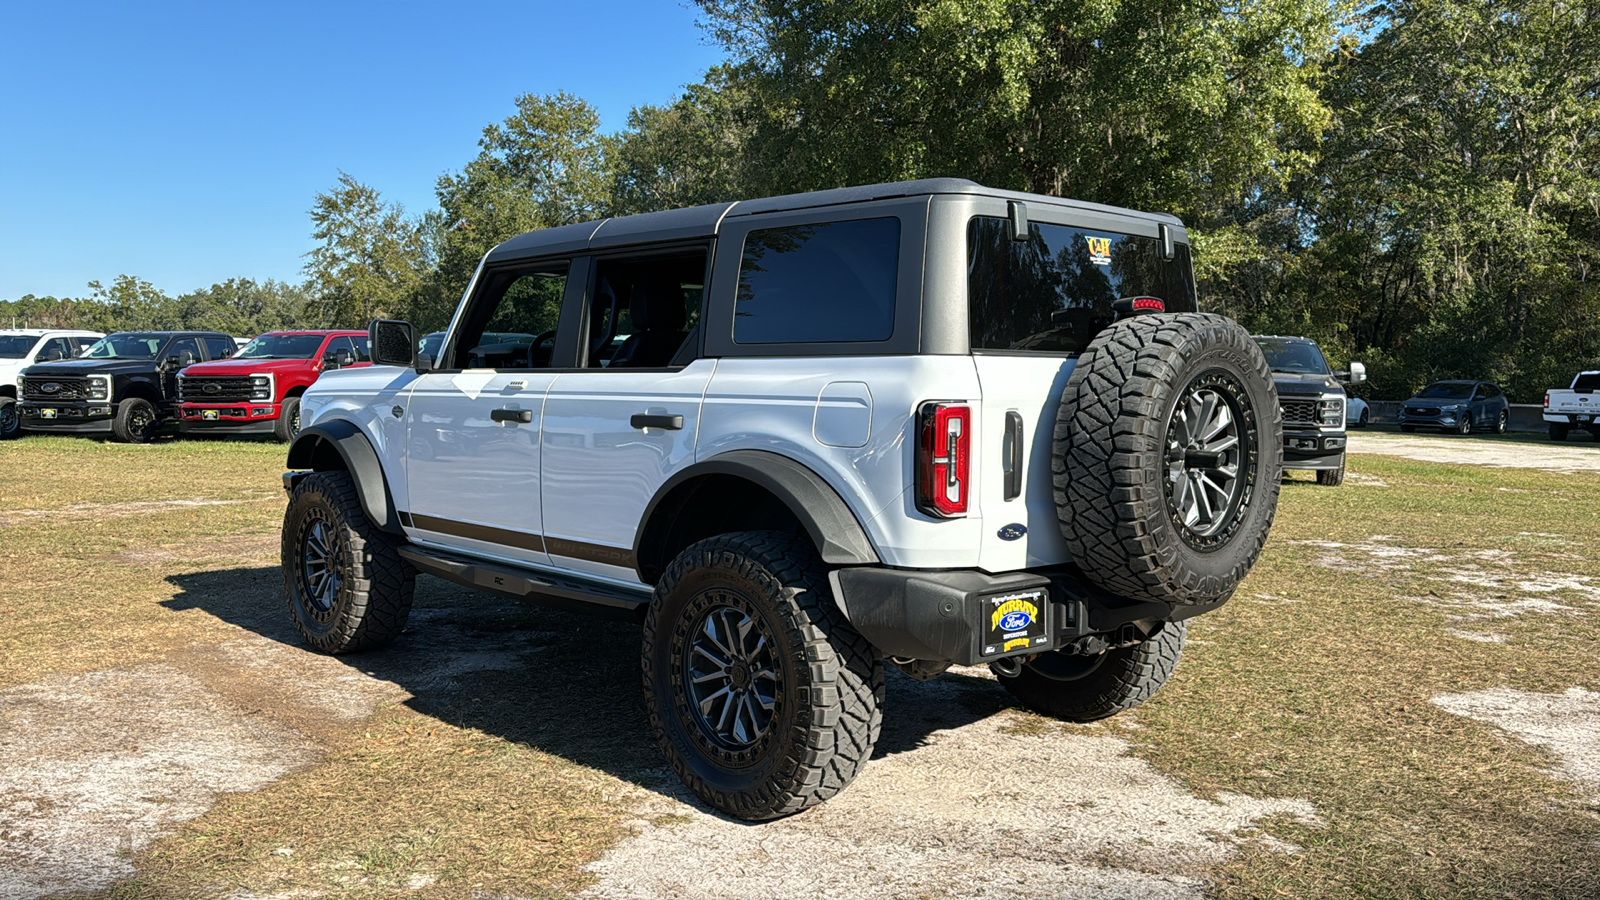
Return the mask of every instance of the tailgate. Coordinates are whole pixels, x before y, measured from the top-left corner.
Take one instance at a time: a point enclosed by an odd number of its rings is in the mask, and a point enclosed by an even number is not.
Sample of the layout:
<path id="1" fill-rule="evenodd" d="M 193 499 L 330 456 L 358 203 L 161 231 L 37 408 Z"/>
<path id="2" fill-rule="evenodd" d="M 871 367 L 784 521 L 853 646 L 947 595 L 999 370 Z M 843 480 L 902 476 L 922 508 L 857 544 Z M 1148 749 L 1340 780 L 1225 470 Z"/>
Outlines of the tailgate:
<path id="1" fill-rule="evenodd" d="M 973 355 L 982 394 L 981 420 L 975 432 L 978 442 L 972 454 L 979 471 L 977 511 L 984 521 L 978 567 L 992 573 L 1069 562 L 1071 557 L 1061 533 L 1054 503 L 1051 466 L 1052 441 L 1060 397 L 1076 360 L 1054 356 Z M 1020 433 L 1020 444 L 1013 445 Z"/>

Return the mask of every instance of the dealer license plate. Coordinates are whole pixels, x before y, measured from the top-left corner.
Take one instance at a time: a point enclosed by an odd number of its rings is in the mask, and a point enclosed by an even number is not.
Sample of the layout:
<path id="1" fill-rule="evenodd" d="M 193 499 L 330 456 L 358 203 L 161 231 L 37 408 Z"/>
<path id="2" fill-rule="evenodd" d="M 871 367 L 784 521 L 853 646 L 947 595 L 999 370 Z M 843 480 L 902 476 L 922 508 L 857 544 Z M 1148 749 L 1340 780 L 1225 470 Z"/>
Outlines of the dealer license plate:
<path id="1" fill-rule="evenodd" d="M 1578 415 L 1574 417 L 1574 421 L 1581 423 L 1586 423 L 1590 421 L 1590 416 L 1584 415 Z"/>
<path id="2" fill-rule="evenodd" d="M 1047 594 L 1043 589 L 1037 589 L 988 597 L 983 609 L 984 614 L 982 652 L 984 657 L 1041 650 L 1046 648 L 1050 641 L 1047 629 Z"/>
<path id="3" fill-rule="evenodd" d="M 201 416 L 202 420 L 214 421 L 219 419 L 219 411 L 215 410 L 201 410 Z"/>
<path id="4" fill-rule="evenodd" d="M 44 419 L 55 419 L 57 416 L 57 410 L 53 408 L 40 408 L 39 413 L 40 417 Z"/>

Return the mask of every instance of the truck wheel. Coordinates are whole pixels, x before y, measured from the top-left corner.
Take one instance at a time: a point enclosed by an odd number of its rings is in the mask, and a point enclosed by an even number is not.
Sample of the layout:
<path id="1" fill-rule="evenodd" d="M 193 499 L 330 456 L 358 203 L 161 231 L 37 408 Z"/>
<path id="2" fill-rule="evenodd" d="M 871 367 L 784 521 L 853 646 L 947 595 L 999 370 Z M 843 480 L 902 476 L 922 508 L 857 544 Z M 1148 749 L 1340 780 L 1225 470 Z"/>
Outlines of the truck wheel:
<path id="1" fill-rule="evenodd" d="M 1346 460 L 1345 454 L 1341 454 L 1337 469 L 1331 470 L 1320 470 L 1316 472 L 1316 480 L 1319 485 L 1330 486 L 1338 486 L 1342 484 L 1345 476 Z"/>
<path id="2" fill-rule="evenodd" d="M 1078 362 L 1065 388 L 1054 434 L 1054 498 L 1062 531 L 1078 568 L 1101 587 L 1122 597 L 1184 605 L 1209 603 L 1227 598 L 1256 560 L 1274 517 L 1281 477 L 1282 414 L 1261 349 L 1237 323 L 1220 316 L 1188 313 L 1143 315 L 1123 320 L 1101 331 Z"/>
<path id="3" fill-rule="evenodd" d="M 147 443 L 155 432 L 158 422 L 158 418 L 155 408 L 149 401 L 139 398 L 127 398 L 119 404 L 114 418 L 112 431 L 114 439 L 123 443 Z"/>
<path id="4" fill-rule="evenodd" d="M 286 399 L 282 404 L 280 414 L 274 425 L 274 434 L 277 440 L 282 443 L 291 443 L 301 430 L 300 413 L 300 400 L 297 396 Z"/>
<path id="5" fill-rule="evenodd" d="M 415 572 L 398 554 L 399 539 L 374 527 L 364 512 L 352 478 L 346 471 L 312 473 L 297 484 L 290 498 L 282 532 L 281 557 L 288 605 L 297 630 L 313 648 L 335 654 L 377 648 L 392 642 L 403 631 L 412 606 Z"/>
<path id="6" fill-rule="evenodd" d="M 1555 441 L 1566 441 L 1571 427 L 1568 423 L 1550 423 L 1548 431 L 1550 440 Z"/>
<path id="7" fill-rule="evenodd" d="M 645 620 L 642 653 L 644 695 L 651 725 L 672 768 L 703 801 L 730 816 L 753 821 L 785 816 L 825 801 L 847 786 L 870 757 L 880 731 L 885 672 L 875 650 L 846 620 L 834 602 L 821 560 L 807 539 L 774 532 L 742 532 L 712 537 L 690 546 L 674 559 L 657 585 Z"/>
<path id="8" fill-rule="evenodd" d="M 1029 710 L 1070 722 L 1087 722 L 1105 718 L 1138 706 L 1156 694 L 1168 681 L 1180 659 L 1188 622 L 1166 623 L 1155 636 L 1131 647 L 1109 650 L 1097 656 L 1076 656 L 1057 651 L 1046 652 L 1025 664 L 1014 678 L 996 673 L 1000 684 Z"/>
<path id="9" fill-rule="evenodd" d="M 0 440 L 7 440 L 16 437 L 20 432 L 20 417 L 16 408 L 16 400 L 6 397 L 0 397 Z"/>

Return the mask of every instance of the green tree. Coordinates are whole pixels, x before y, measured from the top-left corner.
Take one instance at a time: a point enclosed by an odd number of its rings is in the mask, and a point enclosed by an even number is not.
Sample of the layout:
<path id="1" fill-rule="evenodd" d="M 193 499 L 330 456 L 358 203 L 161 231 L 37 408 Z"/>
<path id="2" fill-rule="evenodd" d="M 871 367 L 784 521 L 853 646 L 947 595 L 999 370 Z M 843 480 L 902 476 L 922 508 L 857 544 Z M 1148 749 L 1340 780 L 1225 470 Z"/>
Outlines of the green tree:
<path id="1" fill-rule="evenodd" d="M 123 274 L 117 276 L 108 288 L 98 281 L 91 281 L 88 285 L 91 291 L 90 301 L 103 307 L 103 319 L 107 324 L 105 331 L 151 329 L 170 329 L 183 327 L 171 297 L 156 288 L 149 282 L 132 275 Z"/>
<path id="2" fill-rule="evenodd" d="M 424 222 L 407 217 L 401 205 L 383 202 L 379 192 L 341 171 L 336 188 L 317 195 L 310 213 L 318 246 L 306 254 L 305 270 L 309 289 L 319 309 L 318 318 L 330 327 L 364 327 L 371 319 L 402 315 L 413 306 L 433 265 Z"/>
<path id="3" fill-rule="evenodd" d="M 642 106 L 631 111 L 626 130 L 619 136 L 613 157 L 613 213 L 628 214 L 692 206 L 740 199 L 750 178 L 745 166 L 746 146 L 751 135 L 750 93 L 722 67 L 712 68 L 703 83 L 690 86 L 678 100 L 667 106 Z"/>
<path id="4" fill-rule="evenodd" d="M 267 331 L 321 326 L 319 315 L 304 288 L 269 279 L 261 283 L 247 278 L 232 278 L 180 296 L 176 301 L 185 327 L 221 331 L 235 336 L 250 337 Z"/>
<path id="5" fill-rule="evenodd" d="M 1347 11 L 1338 0 L 1274 0 L 1248 5 L 1111 0 L 873 0 L 852 4 L 791 0 L 699 0 L 709 30 L 733 55 L 733 76 L 754 94 L 749 164 L 752 185 L 762 190 L 798 190 L 935 175 L 967 176 L 991 185 L 1196 215 L 1267 177 L 1280 181 L 1311 162 L 1303 146 L 1326 125 L 1329 113 L 1316 92 L 1320 69 Z"/>
<path id="6" fill-rule="evenodd" d="M 425 310 L 421 319 L 438 318 L 445 303 L 453 307 L 484 253 L 502 241 L 527 231 L 601 218 L 608 213 L 612 180 L 606 162 L 615 139 L 598 132 L 599 114 L 590 104 L 572 95 L 560 93 L 544 96 L 527 94 L 516 97 L 516 112 L 500 123 L 487 125 L 479 141 L 480 152 L 461 172 L 443 175 L 436 184 L 441 216 L 427 225 L 438 242 L 438 269 L 428 290 L 431 304 L 442 308 Z"/>

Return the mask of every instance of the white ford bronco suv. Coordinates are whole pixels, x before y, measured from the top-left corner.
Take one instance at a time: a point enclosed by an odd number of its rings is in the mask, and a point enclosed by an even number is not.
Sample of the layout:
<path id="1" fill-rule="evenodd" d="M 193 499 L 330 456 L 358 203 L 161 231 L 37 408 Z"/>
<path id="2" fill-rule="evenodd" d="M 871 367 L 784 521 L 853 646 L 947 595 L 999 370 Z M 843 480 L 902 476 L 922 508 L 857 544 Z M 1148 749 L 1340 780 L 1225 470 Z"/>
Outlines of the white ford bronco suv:
<path id="1" fill-rule="evenodd" d="M 309 644 L 332 654 L 383 646 L 405 628 L 418 572 L 501 593 L 641 621 L 643 690 L 651 724 L 672 767 L 708 805 L 749 821 L 786 815 L 826 800 L 846 786 L 870 757 L 880 729 L 885 663 L 926 679 L 953 665 L 984 665 L 1027 708 L 1077 722 L 1110 716 L 1152 697 L 1177 665 L 1188 619 L 1223 604 L 1257 558 L 1275 512 L 1280 479 L 1281 413 L 1263 353 L 1239 325 L 1197 308 L 1187 232 L 1176 218 L 936 179 L 727 203 L 552 228 L 512 238 L 485 255 L 435 355 L 422 356 L 408 323 L 376 320 L 370 331 L 374 367 L 326 373 L 302 398 L 303 431 L 289 450 L 282 558 L 289 609 Z"/>

